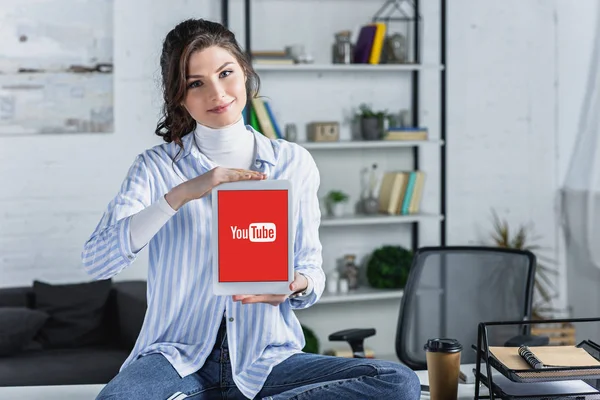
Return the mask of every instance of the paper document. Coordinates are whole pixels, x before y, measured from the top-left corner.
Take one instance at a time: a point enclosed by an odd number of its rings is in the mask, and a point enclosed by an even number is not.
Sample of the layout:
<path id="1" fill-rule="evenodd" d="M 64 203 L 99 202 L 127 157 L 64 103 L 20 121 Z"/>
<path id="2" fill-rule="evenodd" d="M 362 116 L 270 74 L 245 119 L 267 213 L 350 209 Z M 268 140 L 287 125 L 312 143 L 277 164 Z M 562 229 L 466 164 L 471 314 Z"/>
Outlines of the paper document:
<path id="1" fill-rule="evenodd" d="M 538 395 L 542 396 L 574 393 L 573 394 L 599 393 L 598 390 L 581 380 L 551 381 L 547 382 L 521 383 L 511 381 L 499 372 L 492 368 L 492 373 L 493 383 L 499 387 L 508 395 L 516 396 L 519 395 Z M 482 369 L 484 375 L 487 376 L 484 363 Z"/>

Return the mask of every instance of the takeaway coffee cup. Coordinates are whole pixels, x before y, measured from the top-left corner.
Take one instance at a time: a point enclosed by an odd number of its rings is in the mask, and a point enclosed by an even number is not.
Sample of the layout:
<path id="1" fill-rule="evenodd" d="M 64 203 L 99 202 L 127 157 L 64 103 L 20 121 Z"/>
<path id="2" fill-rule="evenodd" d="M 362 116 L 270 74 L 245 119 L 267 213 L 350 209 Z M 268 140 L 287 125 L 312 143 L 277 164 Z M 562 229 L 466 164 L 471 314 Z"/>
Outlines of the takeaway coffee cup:
<path id="1" fill-rule="evenodd" d="M 428 340 L 424 347 L 426 354 L 430 396 L 431 400 L 456 400 L 458 392 L 458 385 L 460 369 L 460 359 L 462 346 L 457 340 L 451 339 L 438 338 Z"/>

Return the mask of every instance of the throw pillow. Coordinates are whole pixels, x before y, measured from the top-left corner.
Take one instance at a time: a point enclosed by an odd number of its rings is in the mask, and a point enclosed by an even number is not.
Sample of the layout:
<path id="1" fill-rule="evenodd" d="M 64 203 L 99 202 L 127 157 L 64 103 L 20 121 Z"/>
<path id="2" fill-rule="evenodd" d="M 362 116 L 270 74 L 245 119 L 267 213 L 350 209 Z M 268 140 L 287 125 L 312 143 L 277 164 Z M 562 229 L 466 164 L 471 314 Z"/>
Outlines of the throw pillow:
<path id="1" fill-rule="evenodd" d="M 37 339 L 45 348 L 56 348 L 79 347 L 105 344 L 108 340 L 105 327 L 102 325 L 105 308 L 112 284 L 110 279 L 83 283 L 54 285 L 34 280 L 33 289 L 35 296 L 35 308 L 46 312 L 51 316 L 39 332 Z"/>
<path id="2" fill-rule="evenodd" d="M 0 307 L 0 356 L 7 356 L 15 354 L 22 350 L 29 345 L 34 337 L 48 318 L 48 314 L 42 311 L 30 309 L 23 307 Z"/>

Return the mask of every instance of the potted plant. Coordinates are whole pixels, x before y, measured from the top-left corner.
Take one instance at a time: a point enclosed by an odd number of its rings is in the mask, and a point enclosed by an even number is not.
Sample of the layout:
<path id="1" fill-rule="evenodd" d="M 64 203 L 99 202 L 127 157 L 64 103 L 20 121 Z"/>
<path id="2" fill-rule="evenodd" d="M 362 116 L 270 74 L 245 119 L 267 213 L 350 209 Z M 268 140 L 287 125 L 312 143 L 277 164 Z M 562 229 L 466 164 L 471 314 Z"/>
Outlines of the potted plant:
<path id="1" fill-rule="evenodd" d="M 369 259 L 366 266 L 367 279 L 371 287 L 382 289 L 400 289 L 405 287 L 411 266 L 413 257 L 413 252 L 401 246 L 385 245 L 374 250 Z"/>
<path id="2" fill-rule="evenodd" d="M 319 342 L 318 338 L 313 330 L 304 325 L 301 325 L 302 330 L 305 338 L 305 345 L 302 351 L 309 353 L 319 354 Z"/>
<path id="3" fill-rule="evenodd" d="M 332 190 L 327 194 L 326 201 L 328 211 L 331 216 L 338 217 L 344 215 L 345 211 L 345 207 L 349 197 L 347 194 L 342 191 L 338 190 Z"/>
<path id="4" fill-rule="evenodd" d="M 359 106 L 359 110 L 357 117 L 360 122 L 361 137 L 362 136 L 364 140 L 379 140 L 383 138 L 384 120 L 387 116 L 387 111 L 375 111 L 369 106 L 363 103 Z"/>
<path id="5" fill-rule="evenodd" d="M 539 254 L 540 246 L 532 242 L 540 237 L 534 236 L 531 228 L 523 225 L 519 226 L 511 236 L 512 231 L 509 227 L 507 221 L 500 219 L 495 211 L 492 211 L 493 227 L 491 234 L 492 244 L 498 247 L 515 249 L 528 250 L 535 254 L 537 259 L 532 308 L 532 319 L 539 319 L 548 318 L 552 312 L 558 312 L 558 309 L 551 307 L 552 300 L 557 297 L 556 289 L 551 277 L 552 275 L 556 276 L 558 273 L 556 269 L 547 265 L 554 264 L 552 260 Z"/>

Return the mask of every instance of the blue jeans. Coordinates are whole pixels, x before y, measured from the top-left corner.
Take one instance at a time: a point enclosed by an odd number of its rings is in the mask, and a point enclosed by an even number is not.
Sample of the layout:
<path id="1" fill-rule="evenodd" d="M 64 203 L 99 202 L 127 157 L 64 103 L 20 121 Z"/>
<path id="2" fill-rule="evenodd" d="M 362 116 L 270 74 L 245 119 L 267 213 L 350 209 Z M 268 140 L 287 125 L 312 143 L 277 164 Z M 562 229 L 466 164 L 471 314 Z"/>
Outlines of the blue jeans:
<path id="1" fill-rule="evenodd" d="M 346 358 L 300 353 L 292 356 L 273 368 L 262 389 L 256 398 L 270 400 L 307 400 L 311 399 L 326 400 L 378 399 L 411 400 L 420 398 L 420 384 L 418 378 L 414 372 L 401 364 L 381 360 Z M 139 399 L 149 399 L 165 400 L 179 392 L 187 395 L 186 399 L 201 400 L 215 399 L 222 400 L 243 400 L 247 398 L 237 389 L 233 380 L 224 325 L 222 325 L 215 345 L 204 366 L 193 374 L 182 379 L 162 354 L 153 354 L 138 358 L 108 383 L 98 396 L 96 400 Z"/>

